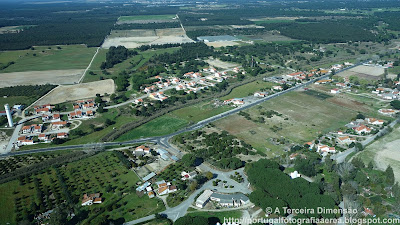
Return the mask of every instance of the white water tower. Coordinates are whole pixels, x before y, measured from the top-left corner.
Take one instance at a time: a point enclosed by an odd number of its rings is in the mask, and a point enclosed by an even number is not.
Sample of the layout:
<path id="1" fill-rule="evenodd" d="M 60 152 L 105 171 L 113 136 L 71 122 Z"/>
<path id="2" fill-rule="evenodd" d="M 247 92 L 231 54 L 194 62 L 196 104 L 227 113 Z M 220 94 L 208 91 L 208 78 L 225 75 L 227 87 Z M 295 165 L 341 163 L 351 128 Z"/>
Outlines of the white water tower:
<path id="1" fill-rule="evenodd" d="M 13 127 L 13 121 L 9 105 L 7 104 L 4 105 L 4 106 L 6 113 L 8 121 L 9 127 Z"/>

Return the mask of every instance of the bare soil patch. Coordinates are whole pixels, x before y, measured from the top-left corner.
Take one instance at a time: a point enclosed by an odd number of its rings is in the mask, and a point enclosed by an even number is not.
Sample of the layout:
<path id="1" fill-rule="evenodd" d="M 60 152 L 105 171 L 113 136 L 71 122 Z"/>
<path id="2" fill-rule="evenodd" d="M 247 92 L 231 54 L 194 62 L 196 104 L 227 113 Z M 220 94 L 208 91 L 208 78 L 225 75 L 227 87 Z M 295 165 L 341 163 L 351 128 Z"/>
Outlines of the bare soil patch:
<path id="1" fill-rule="evenodd" d="M 362 79 L 377 80 L 379 80 L 384 73 L 384 68 L 369 66 L 361 65 L 348 70 L 343 72 L 339 74 L 339 76 L 344 77 L 356 76 Z"/>
<path id="2" fill-rule="evenodd" d="M 5 73 L 0 73 L 0 88 L 12 86 L 23 85 L 31 85 L 52 84 L 59 85 L 74 84 L 78 82 L 84 70 L 80 69 L 76 69 L 72 70 L 60 70 L 38 71 L 19 72 Z"/>
<path id="3" fill-rule="evenodd" d="M 56 104 L 71 101 L 95 97 L 97 93 L 102 95 L 106 93 L 111 94 L 115 92 L 115 87 L 113 79 L 104 80 L 92 82 L 73 85 L 64 86 L 60 86 L 56 88 L 48 95 L 39 101 L 36 105 L 51 104 Z"/>
<path id="4" fill-rule="evenodd" d="M 221 47 L 231 46 L 240 45 L 236 42 L 232 41 L 220 41 L 218 42 L 210 42 L 204 43 L 208 46 L 211 46 L 216 48 Z"/>
<path id="5" fill-rule="evenodd" d="M 112 46 L 117 46 L 119 45 L 124 46 L 127 48 L 134 48 L 139 47 L 143 45 L 157 45 L 177 43 L 189 43 L 194 41 L 189 38 L 185 33 L 185 31 L 181 28 L 170 28 L 166 29 L 144 30 L 115 31 L 106 39 L 101 48 L 108 48 Z"/>
<path id="6" fill-rule="evenodd" d="M 362 112 L 368 111 L 368 107 L 365 107 L 365 104 L 355 101 L 343 98 L 329 98 L 328 101 L 340 106 L 342 106 L 353 110 L 357 110 L 364 111 Z"/>
<path id="7" fill-rule="evenodd" d="M 224 62 L 218 59 L 209 59 L 205 61 L 212 66 L 221 68 L 226 69 L 233 68 L 238 66 L 238 64 L 230 63 L 228 62 Z"/>

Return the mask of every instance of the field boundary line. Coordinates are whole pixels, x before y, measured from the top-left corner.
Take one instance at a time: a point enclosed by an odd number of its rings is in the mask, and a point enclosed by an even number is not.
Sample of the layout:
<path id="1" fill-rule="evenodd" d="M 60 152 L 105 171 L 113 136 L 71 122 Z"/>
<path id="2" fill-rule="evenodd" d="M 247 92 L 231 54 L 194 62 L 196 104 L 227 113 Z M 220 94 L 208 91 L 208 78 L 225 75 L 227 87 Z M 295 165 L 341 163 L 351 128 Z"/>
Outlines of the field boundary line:
<path id="1" fill-rule="evenodd" d="M 28 109 L 34 105 L 48 95 L 56 89 L 60 87 L 62 85 L 58 85 L 58 86 L 54 88 L 48 92 L 44 95 L 42 96 L 30 105 L 24 109 L 24 111 Z"/>
<path id="2" fill-rule="evenodd" d="M 98 53 L 100 48 L 102 47 L 100 46 L 99 46 L 96 51 L 89 64 L 87 67 L 84 71 L 81 77 L 78 82 L 78 84 L 82 83 L 83 79 L 85 76 L 87 72 L 91 66 L 94 60 Z"/>

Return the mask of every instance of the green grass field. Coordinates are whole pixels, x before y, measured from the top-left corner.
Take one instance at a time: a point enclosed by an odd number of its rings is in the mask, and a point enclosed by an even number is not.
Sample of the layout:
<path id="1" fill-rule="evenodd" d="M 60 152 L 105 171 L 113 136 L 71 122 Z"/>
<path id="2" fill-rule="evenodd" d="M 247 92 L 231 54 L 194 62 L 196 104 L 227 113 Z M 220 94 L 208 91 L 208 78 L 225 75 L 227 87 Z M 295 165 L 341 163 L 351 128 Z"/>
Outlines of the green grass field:
<path id="1" fill-rule="evenodd" d="M 145 124 L 130 131 L 119 137 L 116 141 L 124 141 L 144 137 L 159 136 L 168 134 L 178 130 L 182 128 L 188 124 L 188 121 L 169 115 L 164 115 Z"/>
<path id="2" fill-rule="evenodd" d="M 238 87 L 233 89 L 232 92 L 228 95 L 221 98 L 221 100 L 225 100 L 234 98 L 245 97 L 252 95 L 256 92 L 262 90 L 269 91 L 274 84 L 268 82 L 260 81 L 255 81 Z"/>
<path id="3" fill-rule="evenodd" d="M 214 107 L 211 102 L 205 102 L 173 111 L 171 114 L 179 118 L 193 122 L 198 122 L 205 119 L 232 109 L 232 108 L 228 106 L 224 106 L 215 108 Z"/>
<path id="4" fill-rule="evenodd" d="M 90 62 L 97 48 L 88 48 L 83 45 L 69 45 L 67 46 L 59 46 L 62 48 L 57 50 L 57 46 L 43 46 L 33 47 L 36 49 L 34 50 L 0 51 L 0 64 L 6 64 L 9 62 L 13 61 L 16 63 L 0 71 L 0 73 L 34 71 L 56 70 L 85 69 Z"/>
<path id="5" fill-rule="evenodd" d="M 167 14 L 165 15 L 147 15 L 129 16 L 122 16 L 117 20 L 122 21 L 127 21 L 144 20 L 171 20 L 177 15 L 173 14 Z"/>

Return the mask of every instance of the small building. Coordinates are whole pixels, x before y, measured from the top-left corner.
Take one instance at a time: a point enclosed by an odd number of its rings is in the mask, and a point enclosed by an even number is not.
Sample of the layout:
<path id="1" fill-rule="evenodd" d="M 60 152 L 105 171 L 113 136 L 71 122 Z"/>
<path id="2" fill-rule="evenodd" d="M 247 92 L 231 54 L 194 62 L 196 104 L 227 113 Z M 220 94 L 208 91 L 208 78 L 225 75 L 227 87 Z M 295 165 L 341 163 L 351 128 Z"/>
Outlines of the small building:
<path id="1" fill-rule="evenodd" d="M 239 207 L 246 204 L 250 203 L 250 201 L 248 197 L 241 193 L 233 194 L 228 194 L 212 193 L 210 197 L 210 200 L 218 202 L 221 206 L 226 207 Z"/>
<path id="2" fill-rule="evenodd" d="M 64 132 L 60 133 L 57 133 L 57 138 L 61 139 L 66 138 L 68 138 L 68 133 Z"/>
<path id="3" fill-rule="evenodd" d="M 210 190 L 206 190 L 197 198 L 196 202 L 196 206 L 200 208 L 202 208 L 209 202 L 210 198 L 210 196 L 214 193 Z"/>
<path id="4" fill-rule="evenodd" d="M 340 92 L 340 90 L 336 88 L 335 89 L 331 89 L 330 93 L 331 92 L 333 94 L 339 94 Z"/>
<path id="5" fill-rule="evenodd" d="M 297 172 L 299 171 L 295 171 L 291 173 L 290 174 L 291 179 L 295 179 L 301 177 L 301 175 Z"/>
<path id="6" fill-rule="evenodd" d="M 372 130 L 372 129 L 364 125 L 359 125 L 361 126 L 355 127 L 354 126 L 353 130 L 360 135 L 363 134 L 369 134 Z"/>
<path id="7" fill-rule="evenodd" d="M 150 173 L 141 179 L 144 181 L 145 182 L 151 179 L 156 176 L 156 173 L 152 172 Z"/>

